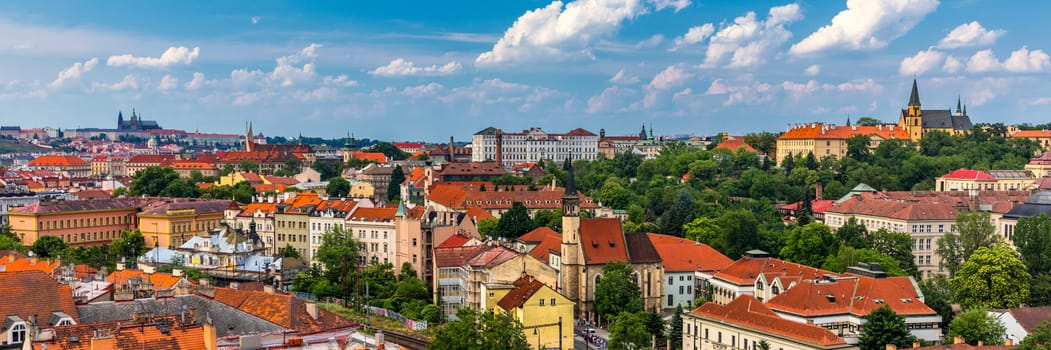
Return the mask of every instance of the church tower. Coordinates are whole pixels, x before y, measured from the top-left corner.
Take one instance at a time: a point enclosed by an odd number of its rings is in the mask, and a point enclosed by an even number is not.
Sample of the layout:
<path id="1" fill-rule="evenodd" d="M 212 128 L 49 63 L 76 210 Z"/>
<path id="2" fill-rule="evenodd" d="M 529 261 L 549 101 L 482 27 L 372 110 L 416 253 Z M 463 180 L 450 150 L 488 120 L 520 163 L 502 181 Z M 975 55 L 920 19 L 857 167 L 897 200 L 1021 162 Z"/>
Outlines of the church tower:
<path id="1" fill-rule="evenodd" d="M 565 192 L 562 198 L 562 210 L 563 214 L 562 222 L 561 267 L 561 278 L 560 285 L 563 295 L 576 302 L 581 299 L 580 278 L 583 272 L 580 242 L 580 220 L 579 215 L 580 201 L 575 188 L 572 164 L 571 160 L 567 158 L 563 166 L 567 172 L 567 178 L 565 186 Z M 583 305 L 578 303 L 578 310 L 582 310 Z"/>
<path id="2" fill-rule="evenodd" d="M 119 130 L 123 130 L 123 126 L 124 122 L 123 118 L 122 111 L 118 111 L 117 129 Z"/>
<path id="3" fill-rule="evenodd" d="M 919 97 L 916 79 L 914 79 L 911 92 L 910 97 L 905 115 L 903 119 L 905 120 L 905 127 L 908 132 L 910 137 L 914 142 L 918 142 L 922 136 L 923 132 L 923 126 L 921 105 Z"/>
<path id="4" fill-rule="evenodd" d="M 354 152 L 357 148 L 357 143 L 355 139 L 352 134 L 348 132 L 344 145 L 343 150 L 343 162 L 345 163 L 349 162 Z"/>
<path id="5" fill-rule="evenodd" d="M 252 152 L 254 147 L 254 143 L 252 127 L 251 122 L 246 122 L 245 149 L 246 152 Z"/>

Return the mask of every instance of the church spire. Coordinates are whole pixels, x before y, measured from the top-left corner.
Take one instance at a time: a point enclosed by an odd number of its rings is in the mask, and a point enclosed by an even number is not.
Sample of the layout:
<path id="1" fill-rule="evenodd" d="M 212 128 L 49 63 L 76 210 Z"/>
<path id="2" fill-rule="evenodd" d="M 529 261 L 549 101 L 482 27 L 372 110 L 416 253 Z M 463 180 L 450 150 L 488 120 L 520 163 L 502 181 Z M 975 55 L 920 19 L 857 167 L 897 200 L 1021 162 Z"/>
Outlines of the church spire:
<path id="1" fill-rule="evenodd" d="M 958 98 L 956 112 L 957 115 L 963 115 L 962 109 L 961 106 L 961 98 L 959 95 Z"/>
<path id="2" fill-rule="evenodd" d="M 567 177 L 565 191 L 566 196 L 572 195 L 575 196 L 577 192 L 576 191 L 574 183 L 574 176 L 573 171 L 572 162 L 570 158 L 566 158 L 564 164 L 564 168 L 567 172 Z"/>
<path id="3" fill-rule="evenodd" d="M 921 105 L 920 102 L 918 91 L 917 82 L 915 78 L 914 77 L 914 81 L 913 81 L 911 93 L 909 101 L 908 106 L 915 106 L 919 107 Z"/>
<path id="4" fill-rule="evenodd" d="M 640 139 L 644 140 L 647 139 L 647 134 L 645 126 L 645 124 L 643 124 L 642 127 L 642 129 L 639 135 Z"/>

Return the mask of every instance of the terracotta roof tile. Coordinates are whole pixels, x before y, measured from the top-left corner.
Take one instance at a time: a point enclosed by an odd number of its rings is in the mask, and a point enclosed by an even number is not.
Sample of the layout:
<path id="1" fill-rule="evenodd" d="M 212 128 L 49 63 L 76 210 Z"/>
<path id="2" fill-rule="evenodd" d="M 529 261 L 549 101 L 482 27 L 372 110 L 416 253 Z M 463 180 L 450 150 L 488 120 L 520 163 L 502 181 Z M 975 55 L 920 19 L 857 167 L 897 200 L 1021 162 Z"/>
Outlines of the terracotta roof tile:
<path id="1" fill-rule="evenodd" d="M 524 242 L 533 242 L 531 243 L 539 242 L 543 240 L 547 237 L 551 235 L 556 235 L 560 237 L 561 235 L 557 232 L 550 228 L 546 226 L 542 226 L 537 228 L 518 237 L 518 240 Z"/>
<path id="2" fill-rule="evenodd" d="M 373 161 L 377 163 L 383 164 L 387 163 L 387 158 L 385 154 L 380 152 L 374 152 L 354 151 L 351 156 L 354 159 L 368 161 Z"/>
<path id="3" fill-rule="evenodd" d="M 953 171 L 945 175 L 941 178 L 952 179 L 977 180 L 995 180 L 995 178 L 988 173 L 990 172 L 983 170 L 959 169 Z"/>
<path id="4" fill-rule="evenodd" d="M 602 265 L 608 262 L 621 261 L 628 262 L 629 258 L 619 219 L 613 218 L 595 218 L 585 219 L 581 218 L 580 223 L 580 244 L 583 248 L 584 261 L 585 265 Z"/>
<path id="5" fill-rule="evenodd" d="M 498 301 L 497 305 L 505 310 L 510 311 L 513 309 L 521 307 L 538 291 L 545 286 L 544 284 L 528 275 L 526 275 L 513 282 L 514 288 Z"/>
<path id="6" fill-rule="evenodd" d="M 318 318 L 314 319 L 307 313 L 306 302 L 290 294 L 237 290 L 226 288 L 215 288 L 215 300 L 283 327 L 304 333 L 308 333 L 347 326 L 352 323 L 318 307 Z"/>
<path id="7" fill-rule="evenodd" d="M 445 267 L 460 267 L 465 265 L 469 259 L 473 258 L 477 253 L 483 250 L 487 246 L 483 244 L 484 245 L 466 246 L 443 248 L 434 248 L 434 260 L 436 267 L 440 268 Z"/>
<path id="8" fill-rule="evenodd" d="M 32 167 L 60 167 L 83 166 L 88 166 L 89 164 L 79 157 L 66 155 L 42 155 L 30 161 L 28 165 Z"/>
<path id="9" fill-rule="evenodd" d="M 899 315 L 936 315 L 935 311 L 919 300 L 919 293 L 914 286 L 914 282 L 907 277 L 896 277 L 876 278 L 847 274 L 829 281 L 806 280 L 767 301 L 766 305 L 770 308 L 782 312 L 808 317 L 848 313 L 859 316 L 864 316 L 886 304 Z"/>
<path id="10" fill-rule="evenodd" d="M 496 266 L 513 258 L 517 257 L 519 253 L 511 249 L 499 245 L 493 246 L 484 245 L 487 247 L 466 262 L 468 265 L 487 268 Z"/>
<path id="11" fill-rule="evenodd" d="M 155 290 L 166 290 L 173 289 L 181 281 L 185 281 L 189 282 L 189 280 L 183 277 L 176 277 L 169 273 L 156 272 L 151 274 L 147 274 L 142 271 L 125 269 L 126 270 L 114 271 L 106 278 L 106 282 L 113 283 L 115 286 L 125 282 L 134 277 L 138 277 L 152 282 Z"/>
<path id="12" fill-rule="evenodd" d="M 1051 138 L 1051 130 L 1021 130 L 1009 136 L 1015 138 Z"/>
<path id="13" fill-rule="evenodd" d="M 732 137 L 722 141 L 715 149 L 724 149 L 732 152 L 736 152 L 739 148 L 743 147 L 745 151 L 755 153 L 759 152 L 753 147 L 744 142 L 743 138 L 739 137 Z"/>
<path id="14" fill-rule="evenodd" d="M 709 302 L 692 311 L 692 314 L 704 317 L 760 330 L 788 337 L 793 339 L 823 346 L 841 344 L 845 344 L 844 340 L 825 328 L 784 319 L 778 316 L 754 297 L 750 295 L 742 295 L 725 306 Z"/>
<path id="15" fill-rule="evenodd" d="M 469 206 L 465 212 L 467 216 L 473 219 L 478 220 L 490 218 L 496 218 L 487 211 L 479 207 L 475 206 Z"/>
<path id="16" fill-rule="evenodd" d="M 550 255 L 554 254 L 559 257 L 561 253 L 561 243 L 562 238 L 561 234 L 555 232 L 544 237 L 529 253 L 532 256 L 545 263 L 549 262 Z"/>
<path id="17" fill-rule="evenodd" d="M 472 238 L 459 233 L 456 233 L 444 241 L 439 244 L 436 248 L 452 248 L 461 247 L 472 239 Z"/>
<path id="18" fill-rule="evenodd" d="M 172 318 L 168 318 L 173 323 L 166 334 L 153 324 L 147 325 L 121 324 L 121 322 L 104 322 L 55 327 L 55 341 L 39 342 L 33 343 L 33 349 L 93 350 L 92 339 L 96 339 L 96 330 L 105 330 L 113 339 L 113 349 L 187 350 L 192 349 L 205 349 L 204 331 L 202 325 L 181 325 Z"/>
<path id="19" fill-rule="evenodd" d="M 908 133 L 903 129 L 895 126 L 843 126 L 827 127 L 821 124 L 808 124 L 803 126 L 794 128 L 781 135 L 778 139 L 846 139 L 855 135 L 874 135 L 884 139 L 892 139 L 910 140 Z"/>
<path id="20" fill-rule="evenodd" d="M 50 276 L 61 266 L 61 262 L 57 260 L 32 258 L 20 257 L 17 255 L 8 255 L 0 259 L 0 272 L 10 272 L 29 271 L 34 270 L 42 272 Z"/>
<path id="21" fill-rule="evenodd" d="M 395 220 L 395 215 L 397 211 L 397 208 L 369 208 L 359 207 L 352 212 L 348 218 L 348 221 L 369 221 L 392 222 Z"/>
<path id="22" fill-rule="evenodd" d="M 134 155 L 128 159 L 127 163 L 132 164 L 154 164 L 164 166 L 169 165 L 175 163 L 175 155 L 165 154 L 137 154 L 139 155 Z"/>
<path id="23" fill-rule="evenodd" d="M 724 280 L 739 285 L 750 285 L 754 283 L 759 274 L 766 274 L 769 280 L 774 277 L 779 276 L 802 276 L 805 278 L 820 278 L 825 275 L 834 273 L 804 265 L 790 262 L 779 259 L 766 257 L 761 258 L 743 257 L 723 269 L 718 273 L 714 275 L 714 278 Z"/>
<path id="24" fill-rule="evenodd" d="M 36 315 L 38 322 L 46 323 L 53 311 L 60 311 L 70 316 L 78 324 L 79 319 L 76 307 L 74 303 L 71 288 L 67 285 L 61 285 L 54 279 L 39 270 L 29 270 L 26 271 L 0 272 L 0 303 L 0 316 L 16 315 L 28 322 L 30 315 Z"/>
<path id="25" fill-rule="evenodd" d="M 707 245 L 678 237 L 653 233 L 647 234 L 654 247 L 660 255 L 665 270 L 673 272 L 682 271 L 719 271 L 730 265 L 734 261 Z"/>

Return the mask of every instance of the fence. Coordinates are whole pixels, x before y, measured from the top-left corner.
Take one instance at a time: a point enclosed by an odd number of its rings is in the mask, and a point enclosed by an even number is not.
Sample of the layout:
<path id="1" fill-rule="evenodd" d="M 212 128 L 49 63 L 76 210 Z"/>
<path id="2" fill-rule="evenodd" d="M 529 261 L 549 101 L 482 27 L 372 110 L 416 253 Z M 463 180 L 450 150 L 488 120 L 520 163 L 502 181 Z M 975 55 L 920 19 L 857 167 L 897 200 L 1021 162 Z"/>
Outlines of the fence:
<path id="1" fill-rule="evenodd" d="M 393 319 L 398 321 L 405 325 L 410 329 L 417 331 L 427 330 L 429 324 L 425 321 L 419 321 L 410 319 L 395 311 L 373 306 L 368 306 L 369 313 L 378 315 Z M 320 298 L 310 293 L 300 292 L 296 292 L 295 296 L 301 299 L 313 301 L 320 301 L 328 303 L 333 303 L 341 305 L 349 305 L 353 303 L 346 303 L 344 299 L 329 297 Z"/>

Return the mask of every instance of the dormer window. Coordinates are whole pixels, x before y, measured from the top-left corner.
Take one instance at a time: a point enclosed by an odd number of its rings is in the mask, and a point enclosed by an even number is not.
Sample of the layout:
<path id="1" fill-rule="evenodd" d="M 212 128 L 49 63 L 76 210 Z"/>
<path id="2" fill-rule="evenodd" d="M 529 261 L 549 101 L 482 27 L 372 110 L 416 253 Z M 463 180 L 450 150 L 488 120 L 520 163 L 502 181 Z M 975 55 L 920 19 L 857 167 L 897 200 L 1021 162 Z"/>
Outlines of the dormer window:
<path id="1" fill-rule="evenodd" d="M 7 333 L 7 344 L 17 344 L 25 342 L 26 338 L 27 330 L 26 324 L 24 320 L 18 316 L 8 316 L 4 321 L 3 328 Z"/>

